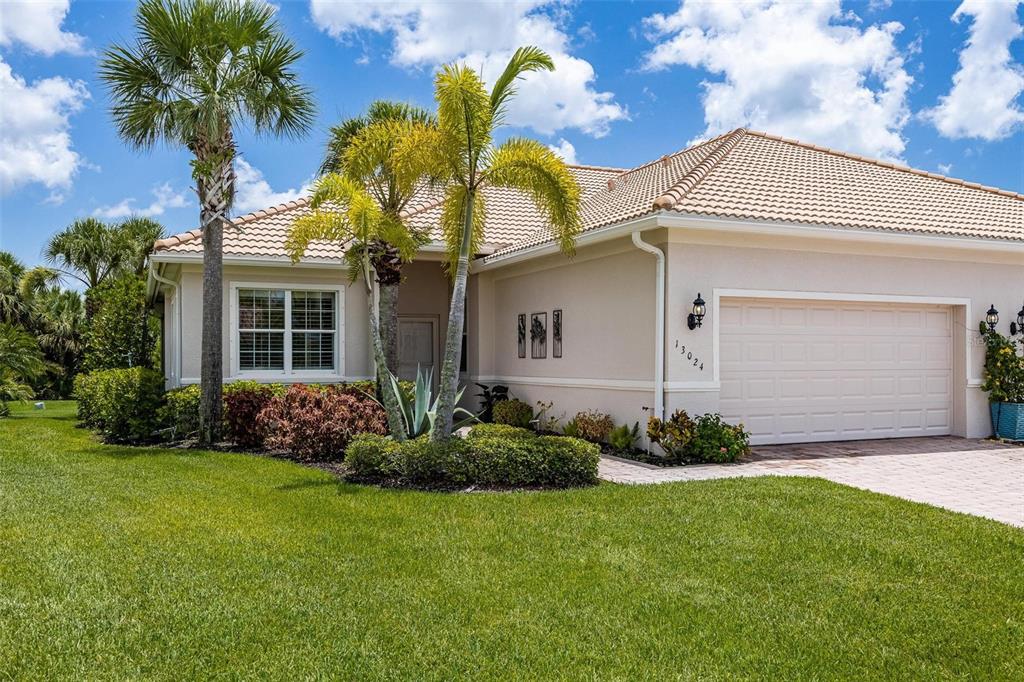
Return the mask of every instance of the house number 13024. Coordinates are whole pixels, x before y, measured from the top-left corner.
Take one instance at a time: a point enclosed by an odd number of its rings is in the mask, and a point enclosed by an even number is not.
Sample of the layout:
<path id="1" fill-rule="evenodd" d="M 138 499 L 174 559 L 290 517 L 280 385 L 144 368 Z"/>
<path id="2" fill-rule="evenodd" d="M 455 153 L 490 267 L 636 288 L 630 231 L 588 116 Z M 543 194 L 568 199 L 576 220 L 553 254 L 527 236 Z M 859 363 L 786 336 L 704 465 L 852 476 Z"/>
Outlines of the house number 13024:
<path id="1" fill-rule="evenodd" d="M 675 347 L 681 356 L 688 362 L 692 362 L 692 366 L 697 367 L 700 371 L 704 371 L 704 364 L 698 357 L 694 355 L 692 351 L 688 351 L 685 344 L 680 344 L 678 338 L 675 342 Z"/>

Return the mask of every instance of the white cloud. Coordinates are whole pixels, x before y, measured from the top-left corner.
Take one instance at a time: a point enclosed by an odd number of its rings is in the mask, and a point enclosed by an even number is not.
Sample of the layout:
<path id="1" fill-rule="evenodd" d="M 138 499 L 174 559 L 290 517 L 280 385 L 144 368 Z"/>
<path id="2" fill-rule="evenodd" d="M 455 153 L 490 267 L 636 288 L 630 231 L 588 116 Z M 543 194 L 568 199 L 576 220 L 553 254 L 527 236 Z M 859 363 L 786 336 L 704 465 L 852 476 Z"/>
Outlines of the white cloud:
<path id="1" fill-rule="evenodd" d="M 894 40 L 903 27 L 896 21 L 862 27 L 859 18 L 843 11 L 838 0 L 810 4 L 762 0 L 751 3 L 717 3 L 684 1 L 675 13 L 650 15 L 643 23 L 655 47 L 646 55 L 644 68 L 655 71 L 680 64 L 705 70 L 722 78 L 703 82 L 704 136 L 712 136 L 737 127 L 746 126 L 885 159 L 898 160 L 906 147 L 901 132 L 908 119 L 907 92 L 913 80 L 904 67 L 904 59 Z"/>
<path id="2" fill-rule="evenodd" d="M 1018 1 L 965 0 L 952 15 L 952 21 L 960 22 L 966 15 L 972 18 L 968 39 L 959 56 L 959 70 L 954 74 L 952 87 L 948 94 L 941 97 L 937 106 L 923 113 L 946 138 L 974 137 L 990 141 L 1008 137 L 1024 122 L 1024 113 L 1018 99 L 1024 88 L 1024 66 L 1013 61 L 1008 46 L 1024 34 L 1017 15 Z"/>
<path id="3" fill-rule="evenodd" d="M 59 77 L 45 78 L 30 84 L 12 71 L 9 65 L 0 58 L 0 194 L 5 194 L 28 183 L 40 183 L 52 190 L 67 189 L 84 160 L 72 148 L 69 117 L 82 109 L 90 95 L 82 81 L 72 81 Z M 52 200 L 58 204 L 62 199 L 62 192 L 51 193 Z"/>
<path id="4" fill-rule="evenodd" d="M 470 2 L 421 0 L 401 3 L 376 1 L 356 3 L 310 0 L 313 21 L 325 32 L 340 40 L 348 40 L 361 30 L 390 34 L 393 38 L 390 59 L 393 64 L 405 67 L 432 67 L 452 61 L 462 61 L 481 70 L 485 79 L 496 78 L 515 49 L 522 45 L 535 45 L 547 51 L 555 63 L 556 71 L 528 74 L 520 85 L 519 95 L 509 106 L 507 122 L 512 125 L 530 127 L 544 135 L 572 127 L 597 138 L 607 134 L 612 122 L 628 118 L 627 109 L 615 102 L 613 93 L 595 89 L 596 74 L 591 63 L 570 54 L 570 40 L 562 25 L 566 14 L 561 3 L 548 0 L 532 0 L 528 2 Z"/>
<path id="5" fill-rule="evenodd" d="M 951 173 L 953 168 L 953 164 L 946 164 L 938 163 L 937 167 L 940 173 L 947 176 Z"/>
<path id="6" fill-rule="evenodd" d="M 99 207 L 93 212 L 94 216 L 106 219 L 117 219 L 131 216 L 150 217 L 161 216 L 168 208 L 181 208 L 188 204 L 185 193 L 175 191 L 169 183 L 164 183 L 153 188 L 152 192 L 154 199 L 148 206 L 141 208 L 137 207 L 135 197 L 127 198 L 113 205 Z"/>
<path id="7" fill-rule="evenodd" d="M 61 52 L 80 54 L 84 52 L 84 37 L 60 29 L 69 8 L 70 0 L 4 0 L 0 12 L 2 16 L 0 23 L 0 46 L 6 47 L 18 43 L 35 52 L 49 56 Z"/>
<path id="8" fill-rule="evenodd" d="M 311 181 L 307 181 L 301 188 L 275 192 L 259 170 L 241 158 L 237 158 L 235 163 L 236 179 L 235 188 L 236 192 L 233 211 L 240 214 L 262 209 L 298 199 L 311 193 Z"/>
<path id="9" fill-rule="evenodd" d="M 566 164 L 577 164 L 576 150 L 573 144 L 562 137 L 557 145 L 548 145 L 548 148 L 562 159 Z"/>

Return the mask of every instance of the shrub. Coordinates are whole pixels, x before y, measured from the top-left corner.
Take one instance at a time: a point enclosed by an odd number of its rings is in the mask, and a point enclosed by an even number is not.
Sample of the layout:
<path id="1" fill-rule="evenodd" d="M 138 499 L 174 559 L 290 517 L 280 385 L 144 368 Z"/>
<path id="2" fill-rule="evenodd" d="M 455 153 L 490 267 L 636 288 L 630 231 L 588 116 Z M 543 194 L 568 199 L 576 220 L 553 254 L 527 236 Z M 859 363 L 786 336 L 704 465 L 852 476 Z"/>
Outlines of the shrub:
<path id="1" fill-rule="evenodd" d="M 578 427 L 576 419 L 572 418 L 565 423 L 562 428 L 562 435 L 569 437 L 578 437 Z"/>
<path id="2" fill-rule="evenodd" d="M 741 425 L 730 425 L 723 421 L 719 414 L 705 414 L 697 418 L 690 446 L 690 456 L 699 461 L 706 462 L 734 462 L 740 457 L 749 454 L 749 433 L 745 432 Z"/>
<path id="3" fill-rule="evenodd" d="M 595 411 L 578 412 L 573 420 L 575 424 L 575 436 L 592 442 L 604 442 L 615 425 L 610 415 Z"/>
<path id="4" fill-rule="evenodd" d="M 993 402 L 1024 403 L 1024 358 L 1017 353 L 1015 341 L 985 327 L 982 332 L 986 347 L 982 389 L 989 393 L 989 399 Z"/>
<path id="5" fill-rule="evenodd" d="M 389 437 L 376 434 L 360 434 L 354 437 L 345 451 L 345 460 L 351 470 L 359 472 L 362 477 L 374 480 L 380 480 L 393 477 L 396 473 L 393 469 L 397 461 L 400 448 L 400 443 Z"/>
<path id="6" fill-rule="evenodd" d="M 89 372 L 107 369 L 151 365 L 159 332 L 159 326 L 147 307 L 145 280 L 132 274 L 110 279 L 88 292 L 89 305 L 95 310 L 84 338 L 83 370 Z"/>
<path id="7" fill-rule="evenodd" d="M 677 462 L 684 462 L 687 457 L 687 449 L 692 439 L 695 425 L 685 410 L 676 410 L 668 420 L 662 420 L 654 415 L 648 419 L 647 434 L 649 439 L 660 446 L 670 461 Z"/>
<path id="8" fill-rule="evenodd" d="M 283 384 L 264 384 L 254 381 L 238 381 L 224 386 L 223 394 L 224 408 L 224 434 L 227 439 L 242 447 L 251 448 L 264 447 L 265 434 L 258 424 L 258 417 L 274 397 L 284 396 L 285 390 Z"/>
<path id="9" fill-rule="evenodd" d="M 526 487 L 564 487 L 588 485 L 596 482 L 600 449 L 595 445 L 578 439 L 555 436 L 537 436 L 526 430 L 505 425 L 501 428 L 491 427 L 475 427 L 467 439 L 454 439 L 434 444 L 424 437 L 398 443 L 389 438 L 366 436 L 356 438 L 345 452 L 351 478 L 403 486 L 449 488 L 476 485 L 495 488 Z"/>
<path id="10" fill-rule="evenodd" d="M 624 424 L 611 430 L 608 437 L 608 441 L 613 450 L 620 452 L 631 450 L 639 436 L 639 422 L 635 422 L 631 428 L 628 424 Z"/>
<path id="11" fill-rule="evenodd" d="M 472 439 L 492 437 L 498 437 L 515 439 L 522 438 L 531 438 L 536 435 L 528 429 L 504 424 L 479 424 L 471 428 L 467 438 Z"/>
<path id="12" fill-rule="evenodd" d="M 153 437 L 159 425 L 157 413 L 163 403 L 164 377 L 158 372 L 138 367 L 133 368 L 104 370 L 77 377 L 75 383 L 75 397 L 79 402 L 79 418 L 88 426 L 99 432 L 105 440 L 116 442 L 147 440 Z"/>
<path id="13" fill-rule="evenodd" d="M 509 399 L 509 386 L 497 384 L 499 385 L 490 386 L 480 383 L 475 384 L 482 390 L 477 396 L 480 400 L 480 411 L 478 418 L 485 423 L 489 423 L 493 421 L 493 408 L 495 404 Z"/>
<path id="14" fill-rule="evenodd" d="M 525 428 L 529 426 L 534 416 L 532 407 L 528 404 L 522 401 L 515 399 L 498 401 L 493 407 L 493 423 L 510 425 Z"/>
<path id="15" fill-rule="evenodd" d="M 648 437 L 665 451 L 667 458 L 673 462 L 697 461 L 702 462 L 731 462 L 749 453 L 749 433 L 745 432 L 741 425 L 729 425 L 717 414 L 705 414 L 693 421 L 684 410 L 677 410 L 669 420 L 664 421 L 652 416 L 648 423 Z"/>
<path id="16" fill-rule="evenodd" d="M 196 385 L 190 385 L 168 391 L 165 395 L 165 404 L 158 410 L 157 418 L 161 428 L 167 429 L 169 439 L 174 440 L 188 437 L 198 432 L 200 415 L 200 387 Z"/>
<path id="17" fill-rule="evenodd" d="M 257 417 L 257 425 L 266 435 L 266 442 L 269 447 L 286 450 L 298 458 L 319 461 L 341 459 L 348 444 L 355 435 L 363 433 L 387 434 L 386 415 L 379 405 L 367 398 L 361 399 L 329 387 L 319 390 L 295 383 L 283 395 L 273 397 Z"/>

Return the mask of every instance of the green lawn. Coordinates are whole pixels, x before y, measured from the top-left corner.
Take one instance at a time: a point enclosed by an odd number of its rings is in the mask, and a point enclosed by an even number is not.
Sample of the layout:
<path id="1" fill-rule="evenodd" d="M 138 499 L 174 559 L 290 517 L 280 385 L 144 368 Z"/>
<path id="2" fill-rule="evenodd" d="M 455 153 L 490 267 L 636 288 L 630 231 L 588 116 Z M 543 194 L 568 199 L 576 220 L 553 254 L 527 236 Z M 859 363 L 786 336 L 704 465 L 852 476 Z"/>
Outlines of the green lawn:
<path id="1" fill-rule="evenodd" d="M 267 458 L 203 452 L 103 446 L 74 425 L 72 404 L 51 404 L 44 413 L 17 407 L 11 420 L 0 420 L 0 678 L 360 677 L 365 678 L 886 678 L 1023 678 L 1024 668 L 1024 533 L 1007 526 L 815 480 L 741 479 L 647 487 L 604 486 L 568 492 L 445 494 L 388 491 L 340 484 L 326 473 Z"/>

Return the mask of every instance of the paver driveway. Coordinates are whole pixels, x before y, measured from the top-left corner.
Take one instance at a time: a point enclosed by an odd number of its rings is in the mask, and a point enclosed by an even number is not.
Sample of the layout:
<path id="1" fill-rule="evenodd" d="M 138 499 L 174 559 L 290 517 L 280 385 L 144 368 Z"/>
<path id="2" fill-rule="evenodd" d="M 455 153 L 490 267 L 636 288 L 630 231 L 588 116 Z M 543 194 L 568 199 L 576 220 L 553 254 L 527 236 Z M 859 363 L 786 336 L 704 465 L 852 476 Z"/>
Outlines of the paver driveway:
<path id="1" fill-rule="evenodd" d="M 815 476 L 856 487 L 986 517 L 1024 528 L 1024 448 L 994 442 L 947 437 L 904 439 L 757 447 L 749 462 L 730 465 L 698 465 L 664 468 L 604 457 L 600 464 L 600 477 L 613 482 L 638 484 L 711 479 L 742 476 L 779 475 Z"/>

